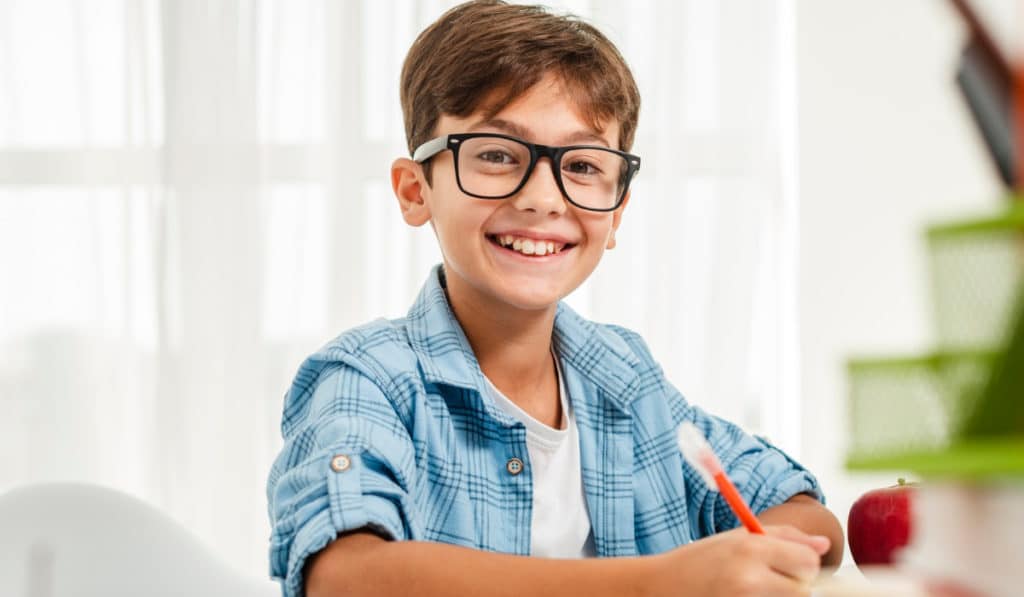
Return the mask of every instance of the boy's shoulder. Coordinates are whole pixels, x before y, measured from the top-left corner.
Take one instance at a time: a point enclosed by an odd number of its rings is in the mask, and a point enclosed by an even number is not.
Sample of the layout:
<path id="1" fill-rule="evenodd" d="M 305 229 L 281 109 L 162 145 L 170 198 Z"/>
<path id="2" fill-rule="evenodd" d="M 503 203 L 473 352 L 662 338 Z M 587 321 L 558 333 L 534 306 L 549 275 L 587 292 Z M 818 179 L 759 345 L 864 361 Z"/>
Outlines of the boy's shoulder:
<path id="1" fill-rule="evenodd" d="M 438 269 L 434 269 L 406 317 L 375 320 L 343 332 L 311 355 L 302 363 L 286 396 L 285 412 L 300 415 L 308 411 L 314 394 L 331 378 L 346 386 L 362 385 L 361 392 L 377 393 L 382 400 L 393 401 L 438 385 L 480 390 L 484 385 L 483 374 L 468 342 L 448 304 Z M 559 304 L 554 324 L 553 337 L 558 355 L 588 382 L 602 387 L 607 394 L 625 398 L 637 393 L 639 388 L 657 388 L 660 370 L 640 334 L 622 326 L 596 322 L 583 317 L 563 302 Z"/>
<path id="2" fill-rule="evenodd" d="M 308 363 L 327 367 L 332 363 L 349 365 L 375 377 L 382 378 L 423 368 L 423 359 L 435 360 L 444 354 L 451 352 L 460 353 L 457 360 L 462 364 L 465 357 L 472 358 L 471 349 L 455 328 L 413 329 L 425 327 L 414 312 L 406 317 L 391 319 L 380 318 L 342 332 L 306 359 Z M 586 352 L 601 351 L 604 360 L 610 358 L 632 369 L 640 369 L 653 358 L 645 341 L 639 333 L 621 325 L 597 322 L 584 318 L 562 304 L 556 323 L 555 335 L 561 342 L 563 348 Z M 428 371 L 432 364 L 425 364 Z"/>
<path id="3" fill-rule="evenodd" d="M 386 400 L 396 395 L 395 388 L 402 378 L 408 378 L 418 370 L 418 361 L 408 339 L 408 329 L 405 319 L 378 319 L 343 332 L 328 342 L 302 362 L 286 394 L 282 429 L 286 437 L 316 409 L 314 402 L 331 401 L 334 393 L 349 385 L 364 397 L 375 394 Z M 315 398 L 319 391 L 321 398 Z M 333 378 L 337 383 L 329 382 Z"/>
<path id="4" fill-rule="evenodd" d="M 559 307 L 555 325 L 555 336 L 560 345 L 572 352 L 589 353 L 600 351 L 604 359 L 610 357 L 633 370 L 643 368 L 646 363 L 651 362 L 653 358 L 647 345 L 642 336 L 634 330 L 615 324 L 596 322 L 582 317 L 562 302 Z"/>
<path id="5" fill-rule="evenodd" d="M 651 357 L 649 349 L 641 334 L 631 329 L 615 324 L 599 324 L 604 331 L 607 337 L 606 341 L 618 345 L 620 349 L 641 360 L 651 359 Z"/>
<path id="6" fill-rule="evenodd" d="M 354 369 L 384 389 L 411 375 L 421 377 L 424 382 L 450 382 L 454 385 L 475 386 L 480 380 L 476 379 L 472 350 L 457 329 L 457 324 L 451 327 L 426 325 L 415 309 L 407 316 L 393 319 L 377 319 L 345 331 L 328 342 L 305 360 L 295 381 L 303 385 L 316 385 L 323 375 L 341 367 Z M 656 364 L 642 336 L 634 330 L 618 325 L 592 321 L 581 316 L 565 305 L 560 305 L 554 332 L 562 355 L 578 362 L 588 362 L 602 369 L 618 369 L 619 373 L 642 374 Z"/>
<path id="7" fill-rule="evenodd" d="M 389 319 L 380 318 L 347 330 L 332 339 L 307 358 L 302 368 L 324 369 L 344 365 L 354 368 L 367 375 L 378 380 L 386 379 L 392 371 L 407 371 L 415 366 L 417 359 L 410 340 L 407 318 Z"/>

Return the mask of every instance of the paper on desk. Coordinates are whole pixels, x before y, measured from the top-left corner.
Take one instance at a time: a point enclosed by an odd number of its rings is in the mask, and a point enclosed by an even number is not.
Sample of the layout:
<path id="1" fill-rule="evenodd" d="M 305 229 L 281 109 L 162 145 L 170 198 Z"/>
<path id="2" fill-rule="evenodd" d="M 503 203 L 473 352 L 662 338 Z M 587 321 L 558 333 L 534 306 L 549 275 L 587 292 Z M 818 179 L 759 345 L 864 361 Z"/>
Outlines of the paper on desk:
<path id="1" fill-rule="evenodd" d="M 927 597 L 928 594 L 919 582 L 895 570 L 888 568 L 868 569 L 866 576 L 859 573 L 843 576 L 840 568 L 839 575 L 819 578 L 812 586 L 812 597 Z"/>

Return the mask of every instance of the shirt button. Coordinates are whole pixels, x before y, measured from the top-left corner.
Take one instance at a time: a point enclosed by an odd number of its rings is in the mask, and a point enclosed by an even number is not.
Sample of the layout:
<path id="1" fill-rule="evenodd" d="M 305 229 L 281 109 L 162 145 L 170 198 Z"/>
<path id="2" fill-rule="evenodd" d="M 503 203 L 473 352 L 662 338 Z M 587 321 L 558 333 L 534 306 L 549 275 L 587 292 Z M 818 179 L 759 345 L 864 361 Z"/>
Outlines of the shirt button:
<path id="1" fill-rule="evenodd" d="M 510 475 L 517 475 L 521 473 L 523 469 L 523 463 L 521 459 L 517 458 L 510 458 L 506 464 L 506 469 Z"/>
<path id="2" fill-rule="evenodd" d="M 351 465 L 351 459 L 346 455 L 335 455 L 331 461 L 331 468 L 333 471 L 338 473 L 343 472 L 349 469 Z"/>

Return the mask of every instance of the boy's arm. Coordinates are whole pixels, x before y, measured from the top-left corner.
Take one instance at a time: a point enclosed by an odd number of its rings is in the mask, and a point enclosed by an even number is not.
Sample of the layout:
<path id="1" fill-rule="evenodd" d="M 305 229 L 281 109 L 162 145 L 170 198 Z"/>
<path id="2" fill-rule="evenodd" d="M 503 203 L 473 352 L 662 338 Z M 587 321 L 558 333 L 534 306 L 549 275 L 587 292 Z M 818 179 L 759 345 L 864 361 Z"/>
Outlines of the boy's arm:
<path id="1" fill-rule="evenodd" d="M 809 583 L 819 572 L 819 555 L 828 548 L 823 537 L 811 537 L 791 527 L 768 527 L 765 535 L 754 535 L 743 529 L 732 530 L 675 549 L 659 555 L 615 558 L 551 559 L 494 553 L 447 544 L 417 541 L 389 541 L 369 532 L 359 531 L 343 535 L 310 559 L 304 576 L 306 597 L 379 597 L 415 595 L 422 597 L 462 595 L 561 597 L 655 597 L 691 594 L 706 597 L 751 597 L 755 595 L 806 596 Z"/>
<path id="2" fill-rule="evenodd" d="M 822 535 L 828 537 L 831 543 L 830 548 L 822 557 L 822 566 L 838 566 L 842 559 L 845 541 L 842 528 L 837 518 L 814 497 L 804 494 L 798 494 L 782 504 L 765 510 L 758 517 L 765 525 L 790 525 L 810 535 Z"/>
<path id="3" fill-rule="evenodd" d="M 638 579 L 649 562 L 642 558 L 561 560 L 526 557 L 482 551 L 448 544 L 414 541 L 389 541 L 369 532 L 357 532 L 342 536 L 312 558 L 307 567 L 305 589 L 306 597 L 404 596 L 413 594 L 423 597 L 446 595 L 535 596 L 603 595 L 640 596 Z"/>

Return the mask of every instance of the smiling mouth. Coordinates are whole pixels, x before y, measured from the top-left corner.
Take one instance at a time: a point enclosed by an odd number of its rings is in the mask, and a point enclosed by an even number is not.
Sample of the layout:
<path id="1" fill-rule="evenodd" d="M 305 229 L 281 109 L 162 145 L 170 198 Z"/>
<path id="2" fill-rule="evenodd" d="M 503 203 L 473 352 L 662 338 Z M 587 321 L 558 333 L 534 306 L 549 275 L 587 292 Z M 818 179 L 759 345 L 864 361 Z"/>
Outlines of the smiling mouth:
<path id="1" fill-rule="evenodd" d="M 548 255 L 558 254 L 575 246 L 574 244 L 549 241 L 519 237 L 511 235 L 486 235 L 487 239 L 494 244 L 502 248 L 530 257 L 540 257 Z"/>

